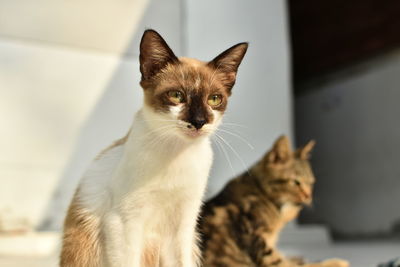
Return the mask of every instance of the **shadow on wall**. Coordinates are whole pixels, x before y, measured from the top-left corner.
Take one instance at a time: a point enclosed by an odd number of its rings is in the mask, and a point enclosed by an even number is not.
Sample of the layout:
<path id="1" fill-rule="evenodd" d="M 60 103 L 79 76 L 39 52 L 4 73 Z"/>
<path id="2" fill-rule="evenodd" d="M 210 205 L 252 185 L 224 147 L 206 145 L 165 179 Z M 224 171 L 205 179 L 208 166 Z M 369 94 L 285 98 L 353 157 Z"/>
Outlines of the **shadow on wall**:
<path id="1" fill-rule="evenodd" d="M 70 201 L 80 179 L 84 171 L 99 151 L 110 144 L 111 140 L 117 139 L 125 135 L 131 123 L 135 111 L 139 109 L 142 103 L 142 90 L 139 85 L 140 77 L 138 58 L 138 48 L 143 31 L 147 28 L 156 28 L 162 33 L 168 34 L 168 40 L 172 47 L 179 53 L 182 42 L 181 33 L 173 30 L 178 29 L 181 24 L 180 17 L 180 0 L 168 1 L 157 0 L 151 1 L 143 16 L 123 54 L 110 80 L 103 90 L 101 97 L 81 128 L 79 136 L 74 150 L 71 155 L 47 209 L 43 217 L 44 218 L 39 227 L 39 230 L 60 230 Z M 168 23 L 156 18 L 165 18 L 169 18 Z"/>

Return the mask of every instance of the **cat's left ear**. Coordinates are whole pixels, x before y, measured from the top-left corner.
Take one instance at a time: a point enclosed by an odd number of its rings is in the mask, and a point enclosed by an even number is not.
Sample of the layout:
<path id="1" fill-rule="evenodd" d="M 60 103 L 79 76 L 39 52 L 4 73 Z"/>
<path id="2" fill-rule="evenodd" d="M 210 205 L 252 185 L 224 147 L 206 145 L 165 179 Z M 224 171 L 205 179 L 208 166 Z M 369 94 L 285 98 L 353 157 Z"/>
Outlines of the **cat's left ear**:
<path id="1" fill-rule="evenodd" d="M 312 140 L 308 142 L 304 147 L 297 149 L 296 154 L 297 157 L 303 160 L 308 160 L 310 158 L 310 154 L 316 143 L 314 140 Z"/>
<path id="2" fill-rule="evenodd" d="M 270 164 L 283 164 L 289 161 L 291 158 L 293 154 L 290 143 L 289 139 L 287 136 L 283 135 L 278 138 L 274 144 L 272 149 L 267 153 L 266 158 L 267 162 Z"/>
<path id="3" fill-rule="evenodd" d="M 224 77 L 223 82 L 228 89 L 230 90 L 233 86 L 236 80 L 236 76 L 238 68 L 246 52 L 248 47 L 248 42 L 237 44 L 226 50 L 220 54 L 207 64 L 211 67 L 217 71 L 225 74 L 225 79 Z"/>
<path id="4" fill-rule="evenodd" d="M 140 45 L 140 69 L 142 76 L 142 80 L 146 80 L 150 78 L 159 72 L 170 63 L 176 63 L 180 61 L 178 59 L 162 37 L 155 31 L 150 29 L 145 31 L 142 37 Z"/>

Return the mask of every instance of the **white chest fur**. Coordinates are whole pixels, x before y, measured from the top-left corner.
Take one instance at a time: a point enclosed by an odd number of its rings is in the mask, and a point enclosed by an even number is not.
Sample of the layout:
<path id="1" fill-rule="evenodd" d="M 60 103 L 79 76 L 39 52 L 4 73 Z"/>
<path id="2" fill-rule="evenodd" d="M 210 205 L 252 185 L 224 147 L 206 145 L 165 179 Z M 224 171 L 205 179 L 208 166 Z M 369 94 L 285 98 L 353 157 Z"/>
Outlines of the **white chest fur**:
<path id="1" fill-rule="evenodd" d="M 193 252 L 196 248 L 195 226 L 197 217 L 212 161 L 212 152 L 208 138 L 204 138 L 191 142 L 184 142 L 177 140 L 156 141 L 140 121 L 135 123 L 125 145 L 115 147 L 105 153 L 100 159 L 93 163 L 82 181 L 78 196 L 84 206 L 103 219 L 102 230 L 105 237 L 105 259 L 104 266 L 143 266 L 143 255 L 151 252 L 152 258 L 163 262 L 163 266 L 182 266 L 186 267 L 195 266 L 196 261 Z"/>

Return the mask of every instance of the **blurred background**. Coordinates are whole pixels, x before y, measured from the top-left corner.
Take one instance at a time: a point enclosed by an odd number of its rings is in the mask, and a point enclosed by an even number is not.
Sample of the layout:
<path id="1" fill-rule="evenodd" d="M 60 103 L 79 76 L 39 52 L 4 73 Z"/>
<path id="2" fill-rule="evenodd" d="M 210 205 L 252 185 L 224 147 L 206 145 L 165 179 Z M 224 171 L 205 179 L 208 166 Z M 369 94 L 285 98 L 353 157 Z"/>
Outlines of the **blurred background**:
<path id="1" fill-rule="evenodd" d="M 400 2 L 393 0 L 333 0 L 329 1 L 307 0 L 214 0 L 92 0 L 76 1 L 54 0 L 0 0 L 0 266 L 56 266 L 60 232 L 66 209 L 81 175 L 93 157 L 104 147 L 127 132 L 134 114 L 142 104 L 142 92 L 139 83 L 138 45 L 143 31 L 151 27 L 160 33 L 177 55 L 209 60 L 235 43 L 249 40 L 250 48 L 241 66 L 225 120 L 230 123 L 230 130 L 240 136 L 223 135 L 229 144 L 222 150 L 215 146 L 216 159 L 212 170 L 207 198 L 219 191 L 229 178 L 241 172 L 261 157 L 280 134 L 290 135 L 294 145 L 302 145 L 312 138 L 318 142 L 311 161 L 317 178 L 314 207 L 303 211 L 297 223 L 290 224 L 282 235 L 281 248 L 289 254 L 302 254 L 313 260 L 329 257 L 349 258 L 353 266 L 372 266 L 400 255 L 400 125 L 397 121 L 400 114 Z"/>

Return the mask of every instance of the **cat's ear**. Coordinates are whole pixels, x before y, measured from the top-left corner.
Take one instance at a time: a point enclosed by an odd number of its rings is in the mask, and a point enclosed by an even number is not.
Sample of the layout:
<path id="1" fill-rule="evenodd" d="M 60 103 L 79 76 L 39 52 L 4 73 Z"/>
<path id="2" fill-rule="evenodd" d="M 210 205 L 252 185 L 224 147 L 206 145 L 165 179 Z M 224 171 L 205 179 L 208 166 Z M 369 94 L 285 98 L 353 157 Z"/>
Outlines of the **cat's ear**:
<path id="1" fill-rule="evenodd" d="M 236 80 L 236 76 L 238 68 L 246 52 L 248 47 L 248 42 L 237 44 L 226 50 L 220 54 L 207 64 L 217 71 L 225 74 L 225 77 L 223 81 L 226 87 L 230 90 L 233 86 Z"/>
<path id="2" fill-rule="evenodd" d="M 304 147 L 297 149 L 296 154 L 297 157 L 303 160 L 308 160 L 310 158 L 310 154 L 316 143 L 314 140 L 312 140 L 308 142 Z"/>
<path id="3" fill-rule="evenodd" d="M 285 163 L 291 159 L 293 152 L 291 148 L 290 142 L 288 137 L 283 135 L 283 136 L 279 137 L 275 142 L 272 149 L 268 152 L 267 157 L 267 162 L 271 164 L 280 164 Z"/>
<path id="4" fill-rule="evenodd" d="M 174 54 L 160 34 L 153 30 L 150 29 L 145 31 L 142 37 L 140 45 L 140 71 L 142 75 L 142 80 L 146 80 L 150 78 L 156 74 L 162 69 L 169 63 L 175 63 L 179 62 L 178 58 Z"/>

